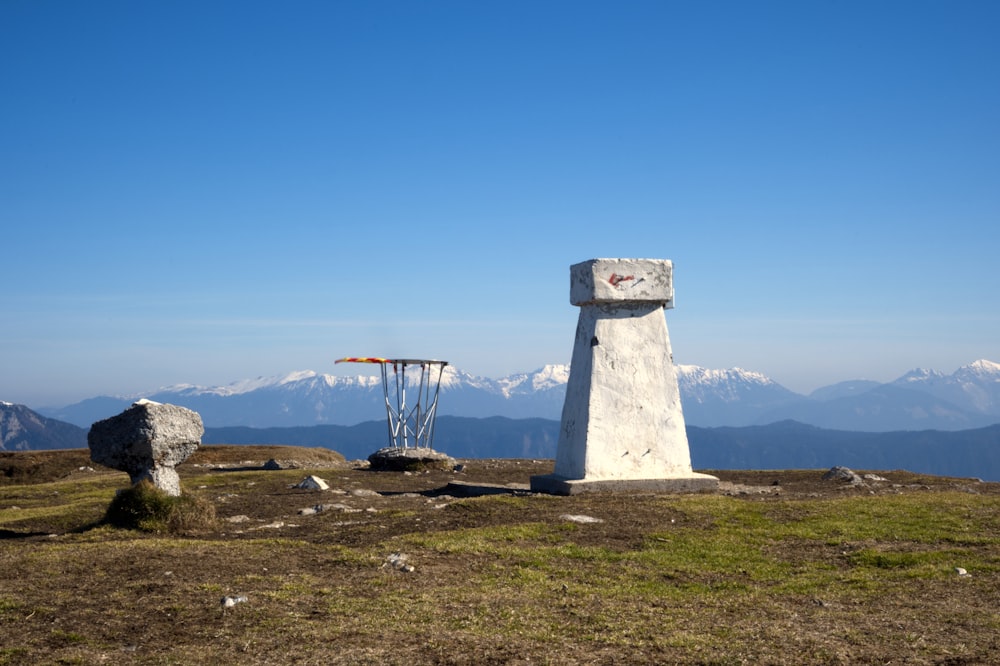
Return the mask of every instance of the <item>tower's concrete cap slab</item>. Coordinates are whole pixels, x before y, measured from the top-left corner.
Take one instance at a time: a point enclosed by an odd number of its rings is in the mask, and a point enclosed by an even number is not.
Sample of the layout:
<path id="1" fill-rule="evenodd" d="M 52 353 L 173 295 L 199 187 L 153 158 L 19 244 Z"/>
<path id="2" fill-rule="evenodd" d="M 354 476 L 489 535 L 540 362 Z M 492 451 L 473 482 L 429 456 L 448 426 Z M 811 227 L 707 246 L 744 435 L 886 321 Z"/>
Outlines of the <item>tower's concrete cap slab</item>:
<path id="1" fill-rule="evenodd" d="M 636 259 L 604 258 L 585 261 L 571 266 L 570 303 L 577 306 L 599 303 L 628 302 L 654 302 L 662 304 L 666 308 L 672 308 L 674 296 L 672 280 L 672 261 L 659 259 Z"/>

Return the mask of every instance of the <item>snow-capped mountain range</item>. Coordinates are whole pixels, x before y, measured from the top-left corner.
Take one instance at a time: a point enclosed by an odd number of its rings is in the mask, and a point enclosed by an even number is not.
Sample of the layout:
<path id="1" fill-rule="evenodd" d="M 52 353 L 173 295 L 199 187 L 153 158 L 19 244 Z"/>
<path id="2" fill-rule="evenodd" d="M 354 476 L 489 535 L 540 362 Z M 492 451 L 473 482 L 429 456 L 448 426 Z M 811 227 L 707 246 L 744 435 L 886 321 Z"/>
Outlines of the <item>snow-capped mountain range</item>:
<path id="1" fill-rule="evenodd" d="M 948 375 L 918 368 L 887 384 L 860 380 L 840 383 L 818 389 L 807 396 L 789 390 L 760 373 L 741 369 L 713 370 L 691 365 L 677 365 L 686 423 L 702 427 L 759 425 L 790 419 L 825 428 L 868 431 L 911 430 L 962 430 L 1000 422 L 1000 364 L 980 359 Z M 142 395 L 92 398 L 63 408 L 37 410 L 44 415 L 84 427 L 118 413 L 141 396 L 198 410 L 207 426 L 278 427 L 320 425 L 348 425 L 385 418 L 385 400 L 380 377 L 365 376 L 340 377 L 306 370 L 275 377 L 260 377 L 215 387 L 175 385 Z M 442 373 L 439 414 L 456 416 L 560 419 L 569 365 L 549 365 L 533 372 L 492 379 L 471 375 L 449 365 Z"/>

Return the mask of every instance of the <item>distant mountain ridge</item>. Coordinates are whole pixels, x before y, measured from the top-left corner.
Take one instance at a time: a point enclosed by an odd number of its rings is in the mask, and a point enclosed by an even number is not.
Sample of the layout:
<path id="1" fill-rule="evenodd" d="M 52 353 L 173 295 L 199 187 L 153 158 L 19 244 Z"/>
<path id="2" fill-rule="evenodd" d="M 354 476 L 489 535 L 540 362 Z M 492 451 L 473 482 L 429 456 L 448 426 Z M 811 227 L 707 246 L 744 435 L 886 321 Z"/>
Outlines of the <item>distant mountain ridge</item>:
<path id="1" fill-rule="evenodd" d="M 385 417 L 385 398 L 380 377 L 367 376 L 341 377 L 309 371 L 299 371 L 281 376 L 241 381 L 218 387 L 204 387 L 184 384 L 163 388 L 151 393 L 124 397 L 95 397 L 58 409 L 42 408 L 39 413 L 86 427 L 94 422 L 118 413 L 141 396 L 155 401 L 180 405 L 199 412 L 207 426 L 243 426 L 259 428 L 317 425 L 350 425 Z M 567 365 L 548 365 L 534 372 L 517 374 L 499 379 L 483 378 L 466 373 L 447 365 L 442 373 L 439 414 L 481 418 L 495 416 L 511 418 L 559 418 L 568 374 Z"/>
<path id="2" fill-rule="evenodd" d="M 763 426 L 702 428 L 688 425 L 687 432 L 693 466 L 697 469 L 826 469 L 838 465 L 867 470 L 905 469 L 912 472 L 1000 481 L 1000 424 L 985 428 L 952 432 L 934 431 L 867 433 L 823 429 L 791 421 L 783 421 Z M 445 416 L 438 419 L 434 447 L 458 458 L 555 458 L 560 422 L 546 419 L 508 419 L 501 417 L 478 419 Z M 350 459 L 363 459 L 386 438 L 385 423 L 372 421 L 352 426 L 323 426 L 259 429 L 240 427 L 206 429 L 204 442 L 208 444 L 284 444 L 332 448 Z"/>
<path id="3" fill-rule="evenodd" d="M 883 432 L 901 430 L 965 430 L 1000 423 L 1000 364 L 982 359 L 948 374 L 918 368 L 887 384 L 858 380 L 823 387 L 806 396 L 791 391 L 761 373 L 737 368 L 714 370 L 692 365 L 676 365 L 686 423 L 700 427 L 747 426 L 792 420 L 817 427 L 852 431 Z M 286 427 L 321 425 L 350 425 L 384 418 L 385 404 L 380 378 L 368 376 L 338 377 L 306 370 L 275 377 L 261 377 L 217 387 L 177 385 L 146 394 L 124 397 L 96 397 L 63 408 L 38 410 L 44 415 L 84 427 L 120 412 L 139 397 L 181 405 L 199 412 L 207 426 Z M 447 365 L 442 379 L 439 415 L 477 418 L 499 416 L 514 419 L 539 418 L 559 420 L 569 374 L 568 365 L 549 365 L 533 372 L 492 379 L 471 375 Z"/>
<path id="4" fill-rule="evenodd" d="M 1000 414 L 1000 364 L 985 360 L 979 360 L 961 367 L 949 376 L 936 371 L 920 369 L 909 372 L 892 383 L 897 386 L 919 390 L 960 406 L 969 405 L 978 412 L 995 415 Z"/>
<path id="5" fill-rule="evenodd" d="M 724 370 L 712 370 L 692 365 L 676 365 L 685 419 L 688 424 L 709 426 L 744 425 L 756 423 L 760 414 L 792 405 L 802 401 L 804 397 L 780 385 L 762 373 L 736 368 Z"/>
<path id="6" fill-rule="evenodd" d="M 45 449 L 60 449 L 79 448 L 87 446 L 87 431 L 77 426 L 43 416 L 24 406 L 6 402 L 0 402 L 0 451 L 21 451 Z"/>
<path id="7" fill-rule="evenodd" d="M 936 431 L 871 433 L 822 429 L 788 420 L 763 426 L 702 428 L 690 424 L 686 429 L 695 469 L 820 469 L 837 465 L 880 470 L 902 469 L 929 474 L 974 477 L 1000 482 L 1000 424 L 984 428 L 951 432 Z M 457 458 L 555 458 L 560 421 L 544 419 L 477 418 L 441 416 L 435 430 L 434 447 Z M 363 458 L 387 443 L 386 423 L 380 419 L 350 426 L 328 425 L 277 428 L 207 427 L 201 442 L 205 444 L 263 444 L 323 447 L 338 451 L 350 459 Z M 0 402 L 0 452 L 86 447 L 86 432 L 81 428 L 42 417 L 24 406 Z"/>

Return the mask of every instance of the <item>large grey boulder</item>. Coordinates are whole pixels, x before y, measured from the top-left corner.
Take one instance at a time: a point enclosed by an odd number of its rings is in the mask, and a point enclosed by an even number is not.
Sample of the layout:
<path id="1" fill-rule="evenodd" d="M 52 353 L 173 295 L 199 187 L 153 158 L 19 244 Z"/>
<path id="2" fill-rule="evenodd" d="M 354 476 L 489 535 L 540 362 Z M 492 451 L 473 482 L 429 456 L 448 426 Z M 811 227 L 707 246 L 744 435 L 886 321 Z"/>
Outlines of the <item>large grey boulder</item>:
<path id="1" fill-rule="evenodd" d="M 834 466 L 822 476 L 823 480 L 832 480 L 844 482 L 854 485 L 863 485 L 864 481 L 861 476 L 849 468 L 842 466 Z"/>
<path id="2" fill-rule="evenodd" d="M 183 407 L 146 400 L 140 400 L 118 415 L 93 424 L 88 434 L 88 442 L 93 462 L 129 473 L 133 485 L 147 478 L 157 487 L 174 497 L 180 495 L 180 485 L 175 466 L 187 459 L 200 445 L 204 427 L 199 414 Z"/>

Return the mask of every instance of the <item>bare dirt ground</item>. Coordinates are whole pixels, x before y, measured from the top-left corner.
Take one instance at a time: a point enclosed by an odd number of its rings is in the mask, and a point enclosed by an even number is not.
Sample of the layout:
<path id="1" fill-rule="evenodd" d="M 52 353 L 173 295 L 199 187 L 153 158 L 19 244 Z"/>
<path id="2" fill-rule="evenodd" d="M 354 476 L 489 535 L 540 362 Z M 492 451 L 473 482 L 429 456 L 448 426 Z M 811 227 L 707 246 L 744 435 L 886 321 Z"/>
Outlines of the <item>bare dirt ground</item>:
<path id="1" fill-rule="evenodd" d="M 466 460 L 461 471 L 375 472 L 323 449 L 205 446 L 179 468 L 184 490 L 212 500 L 219 520 L 214 528 L 193 534 L 148 534 L 98 525 L 105 507 L 127 476 L 93 466 L 84 451 L 0 454 L 0 664 L 74 663 L 197 664 L 231 659 L 248 664 L 388 663 L 393 664 L 758 664 L 1000 664 L 1000 484 L 887 471 L 859 486 L 822 479 L 824 470 L 711 472 L 723 482 L 713 495 L 599 494 L 557 497 L 524 492 L 531 475 L 551 473 L 552 460 Z M 295 487 L 308 474 L 323 478 L 331 488 L 322 492 Z M 262 470 L 268 459 L 278 460 L 282 470 Z"/>

